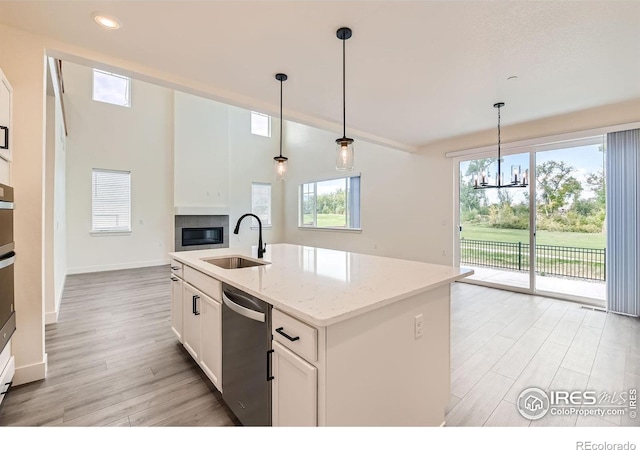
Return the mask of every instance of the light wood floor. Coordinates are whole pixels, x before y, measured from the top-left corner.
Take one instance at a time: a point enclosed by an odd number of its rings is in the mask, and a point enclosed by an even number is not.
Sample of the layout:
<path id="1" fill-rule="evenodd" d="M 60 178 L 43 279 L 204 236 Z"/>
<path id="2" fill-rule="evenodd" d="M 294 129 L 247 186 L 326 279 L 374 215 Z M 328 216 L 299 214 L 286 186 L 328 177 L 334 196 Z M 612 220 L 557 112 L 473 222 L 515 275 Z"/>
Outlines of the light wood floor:
<path id="1" fill-rule="evenodd" d="M 147 426 L 206 426 L 239 424 L 222 401 L 220 395 L 177 341 L 170 329 L 170 284 L 168 267 L 152 268 L 70 276 L 67 280 L 58 323 L 46 326 L 46 349 L 50 360 L 47 380 L 13 388 L 0 407 L 0 425 Z M 615 315 L 581 309 L 578 304 L 457 283 L 452 290 L 452 396 L 446 420 L 448 426 L 640 425 L 626 418 L 547 417 L 532 423 L 520 417 L 515 408 L 516 397 L 526 387 L 581 389 L 616 391 L 640 386 L 640 321 Z"/>
<path id="2" fill-rule="evenodd" d="M 57 323 L 46 327 L 46 350 L 48 354 L 48 374 L 46 380 L 13 388 L 0 407 L 0 425 L 139 426 L 207 426 L 236 424 L 237 420 L 221 400 L 221 396 L 178 342 L 170 329 L 170 283 L 168 266 L 68 276 Z"/>
<path id="3" fill-rule="evenodd" d="M 633 420 L 628 416 L 591 417 L 581 416 L 548 416 L 536 421 L 529 421 L 520 416 L 515 405 L 520 392 L 529 387 L 538 387 L 544 390 L 586 390 L 605 391 L 611 394 L 632 388 L 640 388 L 640 320 L 583 308 L 574 303 L 458 283 L 452 287 L 452 357 L 451 400 L 446 418 L 446 426 L 640 426 L 640 419 Z"/>

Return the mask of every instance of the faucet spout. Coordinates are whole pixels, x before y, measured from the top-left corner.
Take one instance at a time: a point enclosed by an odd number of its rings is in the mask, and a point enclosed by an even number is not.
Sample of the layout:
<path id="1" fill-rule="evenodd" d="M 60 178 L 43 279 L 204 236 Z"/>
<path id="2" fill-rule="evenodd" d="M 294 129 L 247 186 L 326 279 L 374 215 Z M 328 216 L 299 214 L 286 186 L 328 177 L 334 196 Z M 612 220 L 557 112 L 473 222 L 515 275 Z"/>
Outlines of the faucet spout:
<path id="1" fill-rule="evenodd" d="M 258 221 L 259 227 L 259 234 L 258 247 L 257 256 L 259 259 L 263 258 L 264 253 L 266 253 L 266 245 L 263 246 L 262 233 L 262 223 L 260 219 L 256 214 L 248 213 L 241 216 L 238 220 L 234 229 L 233 234 L 239 234 L 239 230 L 241 222 L 245 217 L 250 216 L 254 218 Z"/>

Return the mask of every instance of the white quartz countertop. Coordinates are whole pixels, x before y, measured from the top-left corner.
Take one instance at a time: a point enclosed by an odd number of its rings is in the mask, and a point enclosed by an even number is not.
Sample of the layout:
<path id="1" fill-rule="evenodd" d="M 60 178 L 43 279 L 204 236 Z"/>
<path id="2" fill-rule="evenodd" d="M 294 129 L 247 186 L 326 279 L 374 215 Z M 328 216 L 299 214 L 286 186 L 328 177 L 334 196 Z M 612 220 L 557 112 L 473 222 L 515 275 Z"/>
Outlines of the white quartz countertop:
<path id="1" fill-rule="evenodd" d="M 233 249 L 227 248 L 169 253 L 171 257 L 201 272 L 240 289 L 271 304 L 275 307 L 313 325 L 327 326 L 452 282 L 471 275 L 474 271 L 447 266 L 290 244 L 269 244 L 263 259 L 268 265 L 235 269 L 224 269 L 204 261 L 205 259 L 228 256 L 241 256 L 256 260 L 257 246 L 250 249 Z"/>

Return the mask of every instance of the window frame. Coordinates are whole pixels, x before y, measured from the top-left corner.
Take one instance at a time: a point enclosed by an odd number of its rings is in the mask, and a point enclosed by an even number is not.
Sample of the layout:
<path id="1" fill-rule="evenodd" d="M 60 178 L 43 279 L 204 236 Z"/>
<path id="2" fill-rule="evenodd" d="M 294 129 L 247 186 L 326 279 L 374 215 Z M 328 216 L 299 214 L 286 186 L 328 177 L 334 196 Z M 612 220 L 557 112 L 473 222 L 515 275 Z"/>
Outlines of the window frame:
<path id="1" fill-rule="evenodd" d="M 254 212 L 254 194 L 253 189 L 254 185 L 259 186 L 269 186 L 269 221 L 267 225 L 263 219 L 262 221 L 262 229 L 271 229 L 273 225 L 273 188 L 272 183 L 264 182 L 251 182 L 251 188 L 250 209 L 252 214 L 259 215 Z M 259 227 L 258 223 L 255 218 L 251 217 L 251 222 L 250 229 L 258 229 Z"/>
<path id="2" fill-rule="evenodd" d="M 362 233 L 362 227 L 361 203 L 362 193 L 362 186 L 361 188 L 362 177 L 361 173 L 357 173 L 347 176 L 335 177 L 318 179 L 301 183 L 298 188 L 298 229 L 303 230 L 326 231 L 334 231 L 352 233 Z M 357 217 L 358 227 L 351 227 L 348 225 L 344 227 L 323 227 L 317 225 L 317 199 L 318 183 L 329 181 L 353 179 L 358 178 L 358 197 L 357 202 L 358 212 Z M 314 225 L 304 225 L 304 186 L 313 184 L 314 208 Z M 346 200 L 347 204 L 345 213 L 347 218 L 347 224 L 353 219 L 353 213 L 350 209 L 355 202 L 353 196 L 353 189 L 348 188 L 346 194 Z"/>
<path id="3" fill-rule="evenodd" d="M 131 81 L 131 77 L 95 68 L 93 68 L 92 75 L 92 100 L 98 102 L 126 108 L 132 108 L 131 90 L 132 91 Z M 119 78 L 126 80 L 126 85 L 127 87 L 125 95 L 125 99 L 128 100 L 126 104 L 115 103 L 105 100 L 97 99 L 95 95 L 95 76 L 97 72 L 101 74 Z"/>
<path id="4" fill-rule="evenodd" d="M 92 168 L 91 191 L 91 228 L 90 233 L 92 236 L 119 235 L 130 235 L 132 231 L 132 226 L 133 222 L 132 217 L 132 176 L 131 171 L 119 170 L 96 168 Z M 96 228 L 94 221 L 94 182 L 93 178 L 95 173 L 115 173 L 128 175 L 128 215 L 129 219 L 128 228 L 111 228 L 113 229 L 105 228 Z"/>
<path id="5" fill-rule="evenodd" d="M 262 113 L 255 111 L 250 111 L 250 133 L 253 135 L 262 137 L 271 138 L 272 134 L 272 119 L 270 115 Z M 267 134 L 265 135 L 254 131 L 254 125 L 253 127 L 254 120 L 254 116 L 259 116 L 267 118 Z"/>

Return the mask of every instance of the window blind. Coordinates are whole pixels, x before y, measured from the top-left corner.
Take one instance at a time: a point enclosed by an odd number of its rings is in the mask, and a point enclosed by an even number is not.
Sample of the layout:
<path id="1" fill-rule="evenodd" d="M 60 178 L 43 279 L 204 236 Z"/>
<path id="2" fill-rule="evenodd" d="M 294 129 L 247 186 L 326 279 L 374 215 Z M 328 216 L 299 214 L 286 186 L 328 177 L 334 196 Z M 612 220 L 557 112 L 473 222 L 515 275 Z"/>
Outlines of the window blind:
<path id="1" fill-rule="evenodd" d="M 118 171 L 99 169 L 93 169 L 92 174 L 92 231 L 97 232 L 127 232 L 131 231 L 131 176 L 130 172 Z"/>
<path id="2" fill-rule="evenodd" d="M 640 129 L 607 133 L 606 179 L 607 237 L 606 272 L 608 310 L 632 316 L 640 316 L 640 235 L 640 183 L 637 176 L 640 171 Z"/>

